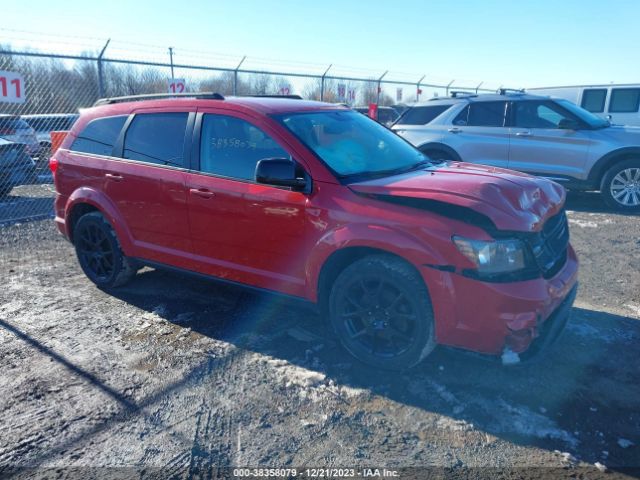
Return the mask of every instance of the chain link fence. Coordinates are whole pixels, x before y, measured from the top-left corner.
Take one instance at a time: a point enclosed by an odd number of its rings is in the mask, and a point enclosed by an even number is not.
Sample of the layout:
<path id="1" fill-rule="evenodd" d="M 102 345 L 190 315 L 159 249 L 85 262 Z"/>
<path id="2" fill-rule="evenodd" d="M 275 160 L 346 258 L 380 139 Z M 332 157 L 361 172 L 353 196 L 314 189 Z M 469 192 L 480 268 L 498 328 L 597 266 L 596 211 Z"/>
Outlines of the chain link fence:
<path id="1" fill-rule="evenodd" d="M 317 65 L 296 64 L 300 71 L 277 71 L 273 68 L 287 63 L 277 60 L 248 63 L 245 58 L 220 58 L 220 65 L 198 65 L 203 56 L 182 56 L 182 61 L 174 61 L 173 49 L 169 49 L 169 57 L 162 61 L 156 51 L 152 54 L 143 49 L 139 52 L 115 47 L 109 55 L 108 42 L 93 54 L 45 53 L 24 48 L 19 51 L 0 44 L 0 228 L 53 217 L 53 199 L 55 192 L 47 163 L 51 153 L 50 131 L 70 129 L 81 109 L 91 107 L 98 98 L 129 95 L 176 92 L 216 92 L 226 95 L 300 95 L 304 98 L 347 104 L 364 109 L 372 102 L 382 106 L 413 102 L 448 93 L 451 85 L 398 80 L 388 73 L 360 78 L 344 68 L 329 66 L 323 71 L 317 71 Z M 477 87 L 456 87 L 456 89 L 477 90 Z"/>

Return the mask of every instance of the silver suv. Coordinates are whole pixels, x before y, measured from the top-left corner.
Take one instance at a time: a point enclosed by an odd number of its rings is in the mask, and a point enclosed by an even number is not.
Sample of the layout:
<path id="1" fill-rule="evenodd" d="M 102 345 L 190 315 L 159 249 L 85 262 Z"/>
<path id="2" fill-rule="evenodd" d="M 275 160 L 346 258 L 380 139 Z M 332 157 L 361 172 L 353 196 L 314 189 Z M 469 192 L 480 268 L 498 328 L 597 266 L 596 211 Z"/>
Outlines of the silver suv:
<path id="1" fill-rule="evenodd" d="M 613 125 L 568 101 L 563 99 L 508 92 L 503 90 L 496 94 L 483 94 L 479 95 L 454 92 L 451 98 L 433 100 L 416 104 L 401 117 L 392 128 L 434 160 L 459 160 L 513 169 L 549 178 L 563 184 L 567 189 L 586 190 L 599 190 L 607 204 L 617 209 L 632 212 L 640 212 L 640 128 Z"/>

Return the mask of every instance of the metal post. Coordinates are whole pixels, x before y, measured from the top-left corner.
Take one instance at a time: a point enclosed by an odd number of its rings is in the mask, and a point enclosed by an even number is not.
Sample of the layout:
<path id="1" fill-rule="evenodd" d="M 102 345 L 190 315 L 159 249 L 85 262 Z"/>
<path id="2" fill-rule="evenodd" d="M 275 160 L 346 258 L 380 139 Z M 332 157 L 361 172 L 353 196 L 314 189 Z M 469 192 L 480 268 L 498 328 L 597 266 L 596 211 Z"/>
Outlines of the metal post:
<path id="1" fill-rule="evenodd" d="M 477 94 L 480 87 L 484 82 L 483 81 L 479 83 L 475 90 L 476 95 Z"/>
<path id="2" fill-rule="evenodd" d="M 102 59 L 105 52 L 110 42 L 110 39 L 108 39 L 105 44 L 97 58 L 97 64 L 98 86 L 98 98 L 104 98 L 104 82 L 103 78 Z"/>
<path id="3" fill-rule="evenodd" d="M 421 82 L 425 77 L 427 75 L 423 75 L 418 81 L 416 85 L 416 102 L 420 101 L 419 100 Z"/>
<path id="4" fill-rule="evenodd" d="M 171 79 L 174 80 L 174 75 L 173 56 L 173 47 L 169 47 L 170 62 L 171 74 Z"/>
<path id="5" fill-rule="evenodd" d="M 451 85 L 455 82 L 455 79 L 451 81 L 446 87 L 446 96 L 449 96 L 449 89 Z"/>
<path id="6" fill-rule="evenodd" d="M 236 97 L 237 93 L 238 71 L 240 67 L 245 60 L 247 56 L 243 56 L 243 57 L 239 63 L 234 71 L 234 78 L 233 91 L 233 95 Z"/>
<path id="7" fill-rule="evenodd" d="M 324 87 L 325 77 L 328 72 L 332 66 L 332 64 L 330 64 L 321 77 L 321 84 L 320 97 L 320 101 L 323 101 L 324 99 Z"/>
<path id="8" fill-rule="evenodd" d="M 377 84 L 377 97 L 376 104 L 379 105 L 380 101 L 381 86 L 381 82 L 384 77 L 388 72 L 389 71 L 385 71 L 378 79 Z"/>

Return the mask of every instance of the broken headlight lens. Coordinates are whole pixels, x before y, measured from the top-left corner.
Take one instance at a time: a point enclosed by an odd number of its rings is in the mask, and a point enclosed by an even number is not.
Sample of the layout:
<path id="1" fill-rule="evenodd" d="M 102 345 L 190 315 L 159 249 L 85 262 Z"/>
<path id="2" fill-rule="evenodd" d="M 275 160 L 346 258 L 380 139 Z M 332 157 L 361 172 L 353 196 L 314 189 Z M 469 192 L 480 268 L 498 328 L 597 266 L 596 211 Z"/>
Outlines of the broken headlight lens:
<path id="1" fill-rule="evenodd" d="M 455 236 L 453 240 L 458 250 L 476 266 L 477 273 L 481 276 L 489 276 L 512 273 L 523 270 L 527 267 L 526 260 L 525 247 L 522 241 L 515 239 L 494 240 L 488 241 L 474 240 Z"/>

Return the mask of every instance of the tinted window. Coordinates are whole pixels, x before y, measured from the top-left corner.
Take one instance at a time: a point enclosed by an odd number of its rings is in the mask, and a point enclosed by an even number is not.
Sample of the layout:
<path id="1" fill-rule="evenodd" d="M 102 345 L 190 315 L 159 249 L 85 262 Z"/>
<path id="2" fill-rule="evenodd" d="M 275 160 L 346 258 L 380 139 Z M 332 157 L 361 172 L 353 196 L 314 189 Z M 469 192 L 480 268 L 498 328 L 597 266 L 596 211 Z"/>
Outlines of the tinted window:
<path id="1" fill-rule="evenodd" d="M 183 166 L 183 156 L 185 132 L 188 117 L 188 113 L 156 113 L 152 114 L 139 114 L 135 116 L 125 136 L 123 158 L 163 165 Z"/>
<path id="2" fill-rule="evenodd" d="M 379 109 L 378 112 L 378 120 L 380 123 L 387 124 L 394 122 L 397 118 L 398 116 L 394 109 Z"/>
<path id="3" fill-rule="evenodd" d="M 432 106 L 422 106 L 409 109 L 402 117 L 397 124 L 412 125 L 425 125 L 429 123 L 442 113 L 450 108 L 451 105 L 437 105 Z"/>
<path id="4" fill-rule="evenodd" d="M 497 102 L 483 102 L 471 103 L 469 106 L 469 111 L 467 119 L 467 126 L 474 126 L 503 127 L 504 121 L 506 102 L 499 101 Z"/>
<path id="5" fill-rule="evenodd" d="M 4 130 L 11 131 L 18 129 L 29 129 L 29 124 L 23 120 L 17 117 L 4 117 L 0 116 L 0 129 Z"/>
<path id="6" fill-rule="evenodd" d="M 529 128 L 552 129 L 558 128 L 560 123 L 564 119 L 573 120 L 573 117 L 569 116 L 566 111 L 553 102 L 546 101 L 542 102 L 536 101 L 520 101 L 514 103 L 514 126 L 522 128 Z"/>
<path id="7" fill-rule="evenodd" d="M 616 113 L 623 113 L 638 112 L 640 101 L 640 89 L 636 88 L 626 88 L 624 89 L 612 89 L 611 98 L 609 108 L 609 112 Z"/>
<path id="8" fill-rule="evenodd" d="M 73 143 L 71 147 L 73 151 L 103 155 L 112 155 L 114 145 L 127 118 L 126 116 L 119 116 L 115 117 L 108 117 L 96 119 L 89 122 Z"/>
<path id="9" fill-rule="evenodd" d="M 584 89 L 581 105 L 583 108 L 591 112 L 598 113 L 604 112 L 605 100 L 606 100 L 607 90 L 605 89 L 589 89 L 585 90 Z"/>
<path id="10" fill-rule="evenodd" d="M 232 178 L 248 180 L 254 180 L 256 164 L 260 160 L 266 158 L 290 158 L 289 154 L 283 149 L 270 137 L 261 130 L 246 121 L 238 118 L 220 115 L 208 114 L 203 117 L 201 130 L 200 171 Z"/>

